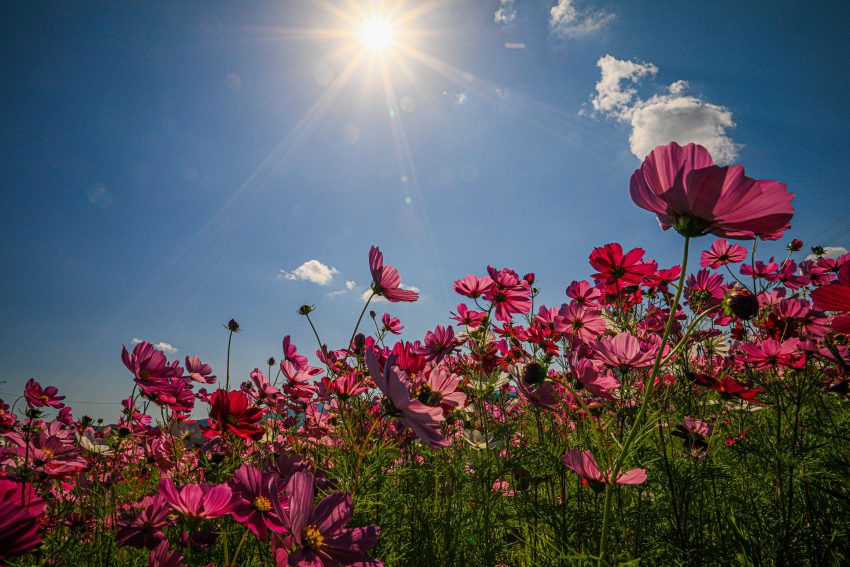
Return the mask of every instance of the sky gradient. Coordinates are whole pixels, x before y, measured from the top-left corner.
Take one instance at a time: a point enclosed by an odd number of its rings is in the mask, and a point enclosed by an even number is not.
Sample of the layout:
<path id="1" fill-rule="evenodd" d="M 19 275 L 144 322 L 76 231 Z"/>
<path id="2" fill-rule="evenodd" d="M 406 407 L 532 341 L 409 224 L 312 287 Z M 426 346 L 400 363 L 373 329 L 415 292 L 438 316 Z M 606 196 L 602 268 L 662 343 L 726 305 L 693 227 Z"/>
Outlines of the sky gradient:
<path id="1" fill-rule="evenodd" d="M 636 207 L 628 196 L 628 180 L 644 147 L 689 135 L 746 168 L 749 176 L 782 180 L 796 196 L 796 215 L 786 239 L 761 249 L 778 255 L 789 238 L 845 248 L 850 241 L 850 181 L 845 164 L 850 147 L 849 5 L 838 3 L 713 2 L 660 5 L 655 2 L 408 2 L 382 12 L 398 26 L 395 44 L 379 54 L 364 47 L 357 29 L 372 10 L 362 3 L 204 1 L 175 3 L 7 2 L 0 7 L 3 86 L 0 110 L 0 219 L 2 223 L 0 397 L 11 404 L 29 376 L 59 387 L 78 412 L 113 420 L 133 384 L 120 359 L 121 345 L 140 339 L 164 343 L 169 358 L 197 354 L 223 377 L 227 334 L 222 325 L 233 316 L 245 330 L 235 338 L 231 372 L 237 384 L 270 356 L 280 358 L 280 339 L 290 333 L 302 352 L 315 352 L 315 340 L 297 308 L 312 303 L 321 338 L 337 349 L 348 339 L 369 283 L 367 252 L 374 243 L 423 298 L 412 305 L 376 304 L 406 324 L 404 337 L 413 340 L 446 318 L 462 298 L 451 291 L 452 281 L 491 265 L 536 273 L 544 304 L 560 305 L 567 283 L 592 273 L 586 261 L 592 247 L 615 241 L 643 248 L 664 267 L 679 262 L 681 236 L 659 230 L 653 215 Z"/>

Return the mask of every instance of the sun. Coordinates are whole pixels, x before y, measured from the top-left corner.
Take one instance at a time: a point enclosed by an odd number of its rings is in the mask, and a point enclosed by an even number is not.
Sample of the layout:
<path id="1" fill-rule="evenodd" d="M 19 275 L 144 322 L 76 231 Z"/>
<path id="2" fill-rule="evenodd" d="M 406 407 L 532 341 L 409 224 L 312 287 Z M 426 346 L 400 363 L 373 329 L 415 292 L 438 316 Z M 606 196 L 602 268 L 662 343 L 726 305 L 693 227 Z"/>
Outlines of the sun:
<path id="1" fill-rule="evenodd" d="M 366 47 L 374 51 L 384 51 L 394 43 L 396 34 L 392 25 L 386 18 L 379 16 L 372 16 L 363 22 L 360 27 L 360 38 Z"/>

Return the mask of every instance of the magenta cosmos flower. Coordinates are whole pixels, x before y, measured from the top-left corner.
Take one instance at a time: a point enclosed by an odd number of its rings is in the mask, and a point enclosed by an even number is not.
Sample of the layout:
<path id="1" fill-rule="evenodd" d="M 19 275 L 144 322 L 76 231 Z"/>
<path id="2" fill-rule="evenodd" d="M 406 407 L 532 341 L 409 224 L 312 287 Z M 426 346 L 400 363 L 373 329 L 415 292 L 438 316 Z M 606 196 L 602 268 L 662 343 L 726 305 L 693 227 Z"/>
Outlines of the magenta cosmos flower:
<path id="1" fill-rule="evenodd" d="M 320 567 L 339 566 L 378 567 L 383 565 L 380 561 L 369 558 L 364 554 L 376 545 L 379 535 L 379 525 L 356 528 L 346 527 L 351 520 L 353 508 L 351 496 L 339 491 L 332 493 L 314 506 L 314 475 L 308 471 L 298 471 L 291 476 L 286 488 L 289 503 L 287 511 L 275 495 L 271 500 L 276 512 L 283 520 L 284 527 L 292 535 L 287 538 L 287 545 L 277 550 L 276 561 L 278 566 Z"/>
<path id="2" fill-rule="evenodd" d="M 505 323 L 510 323 L 514 314 L 524 314 L 529 312 L 532 306 L 531 293 L 531 288 L 527 280 L 519 278 L 516 272 L 508 268 L 498 270 L 488 265 L 487 269 L 492 283 L 485 295 L 485 299 L 493 303 L 495 310 L 495 320 Z"/>
<path id="3" fill-rule="evenodd" d="M 272 497 L 278 495 L 273 493 L 277 491 L 278 484 L 274 481 L 277 473 L 262 473 L 253 465 L 244 462 L 235 472 L 230 484 L 233 493 L 231 515 L 236 521 L 244 525 L 254 533 L 260 540 L 265 541 L 269 530 L 279 533 L 284 531 L 282 520 L 276 511 L 272 509 Z"/>
<path id="4" fill-rule="evenodd" d="M 382 370 L 375 356 L 371 351 L 367 351 L 366 360 L 370 375 L 378 387 L 387 397 L 386 409 L 389 414 L 397 418 L 408 427 L 421 439 L 434 448 L 444 447 L 450 445 L 450 441 L 442 436 L 439 422 L 444 421 L 443 413 L 440 407 L 428 406 L 417 400 L 411 400 L 408 385 L 409 381 L 406 374 L 396 364 L 396 356 L 391 354 Z"/>
<path id="5" fill-rule="evenodd" d="M 35 408 L 47 406 L 55 408 L 61 408 L 65 405 L 60 401 L 66 398 L 63 396 L 58 396 L 58 389 L 54 386 L 43 387 L 35 379 L 31 378 L 27 382 L 25 388 L 25 399 L 30 408 Z"/>
<path id="6" fill-rule="evenodd" d="M 716 269 L 724 265 L 741 262 L 746 259 L 748 253 L 747 249 L 740 245 L 736 244 L 731 244 L 725 239 L 717 239 L 713 243 L 710 249 L 702 252 L 700 262 L 701 267 Z"/>
<path id="7" fill-rule="evenodd" d="M 145 547 L 153 549 L 166 539 L 163 529 L 171 523 L 169 517 L 171 508 L 163 497 L 159 495 L 145 497 L 139 502 L 121 512 L 118 518 L 117 523 L 119 530 L 116 536 L 116 542 L 120 545 L 127 545 L 135 547 Z"/>
<path id="8" fill-rule="evenodd" d="M 579 448 L 571 448 L 562 457 L 562 461 L 565 466 L 572 470 L 597 492 L 603 490 L 608 481 L 608 471 L 604 475 L 600 470 L 590 450 L 582 452 Z M 636 468 L 626 472 L 621 471 L 616 480 L 616 485 L 633 485 L 645 483 L 647 477 L 645 469 Z"/>
<path id="9" fill-rule="evenodd" d="M 42 541 L 38 534 L 39 522 L 38 515 L 12 502 L 0 502 L 0 563 L 9 558 L 24 554 L 40 545 Z"/>
<path id="10" fill-rule="evenodd" d="M 372 290 L 375 294 L 384 296 L 389 302 L 414 302 L 420 297 L 416 291 L 401 289 L 401 279 L 396 269 L 388 265 L 383 265 L 383 256 L 378 247 L 372 246 L 369 253 L 369 263 L 371 274 L 373 278 Z"/>
<path id="11" fill-rule="evenodd" d="M 656 147 L 633 174 L 630 181 L 630 191 L 633 201 L 640 207 L 655 213 L 662 228 L 666 230 L 672 227 L 683 236 L 694 237 L 710 233 L 733 239 L 752 239 L 758 236 L 768 239 L 777 239 L 788 226 L 794 213 L 792 202 L 794 195 L 788 192 L 785 184 L 775 181 L 753 179 L 745 176 L 743 165 L 716 167 L 709 152 L 705 147 L 691 143 L 683 147 L 673 142 L 665 146 Z"/>
<path id="12" fill-rule="evenodd" d="M 159 482 L 159 494 L 179 513 L 190 518 L 209 519 L 216 518 L 229 513 L 233 507 L 232 502 L 232 492 L 229 486 L 225 485 L 195 484 L 186 485 L 178 489 L 174 482 L 170 478 Z"/>
<path id="13" fill-rule="evenodd" d="M 838 274 L 838 279 L 834 282 L 822 286 L 812 291 L 811 296 L 813 302 L 816 308 L 827 311 L 841 312 L 846 314 L 850 313 L 850 261 L 846 261 L 841 267 Z M 847 333 L 850 332 L 850 316 L 845 315 L 836 319 L 833 323 L 834 330 Z"/>

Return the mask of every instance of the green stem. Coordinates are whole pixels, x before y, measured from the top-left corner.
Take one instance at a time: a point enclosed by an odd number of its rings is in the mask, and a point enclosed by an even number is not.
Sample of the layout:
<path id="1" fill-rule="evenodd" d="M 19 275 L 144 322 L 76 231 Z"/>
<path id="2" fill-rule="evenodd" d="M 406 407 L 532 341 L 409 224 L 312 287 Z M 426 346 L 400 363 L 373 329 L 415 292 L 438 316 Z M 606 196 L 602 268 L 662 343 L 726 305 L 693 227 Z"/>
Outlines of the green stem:
<path id="1" fill-rule="evenodd" d="M 230 360 L 231 344 L 233 333 L 232 329 L 229 333 L 228 344 L 227 348 L 226 369 L 226 386 L 225 390 L 229 391 L 230 366 Z"/>
<path id="2" fill-rule="evenodd" d="M 236 560 L 247 538 L 249 532 L 246 530 L 243 535 L 234 553 L 232 560 L 232 564 L 236 566 Z"/>
<path id="3" fill-rule="evenodd" d="M 365 313 L 370 303 L 372 298 L 376 295 L 373 289 L 371 294 L 367 300 L 365 305 L 359 316 L 356 324 L 346 348 L 349 354 L 350 354 L 352 346 L 351 346 L 355 337 L 360 324 Z"/>
<path id="4" fill-rule="evenodd" d="M 644 395 L 638 413 L 626 439 L 622 446 L 611 471 L 606 486 L 606 493 L 605 506 L 603 514 L 603 526 L 600 541 L 599 560 L 598 565 L 602 567 L 607 553 L 607 543 L 610 520 L 610 509 L 611 499 L 610 494 L 615 486 L 619 473 L 629 456 L 629 452 L 638 434 L 647 410 L 654 387 L 655 380 L 660 369 L 666 344 L 673 326 L 684 286 L 684 282 L 686 277 L 690 238 L 686 236 L 685 240 L 681 273 L 679 279 L 676 293 L 658 350 L 651 374 L 644 388 Z"/>

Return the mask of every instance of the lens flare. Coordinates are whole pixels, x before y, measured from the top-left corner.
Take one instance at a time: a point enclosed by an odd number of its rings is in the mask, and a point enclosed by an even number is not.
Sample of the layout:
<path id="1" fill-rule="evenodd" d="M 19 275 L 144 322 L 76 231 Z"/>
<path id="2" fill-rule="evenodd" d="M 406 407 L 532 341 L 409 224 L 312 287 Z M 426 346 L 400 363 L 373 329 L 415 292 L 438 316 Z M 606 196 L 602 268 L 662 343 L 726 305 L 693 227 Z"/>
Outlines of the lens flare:
<path id="1" fill-rule="evenodd" d="M 362 23 L 360 30 L 360 37 L 364 44 L 370 49 L 376 51 L 382 51 L 387 49 L 394 43 L 395 37 L 395 33 L 392 25 L 385 18 L 378 16 L 374 16 Z"/>

